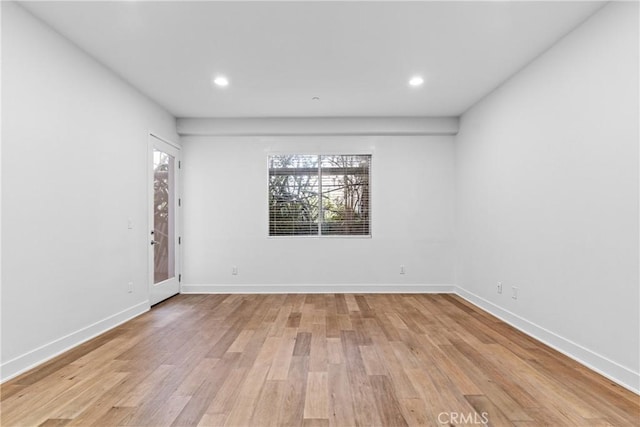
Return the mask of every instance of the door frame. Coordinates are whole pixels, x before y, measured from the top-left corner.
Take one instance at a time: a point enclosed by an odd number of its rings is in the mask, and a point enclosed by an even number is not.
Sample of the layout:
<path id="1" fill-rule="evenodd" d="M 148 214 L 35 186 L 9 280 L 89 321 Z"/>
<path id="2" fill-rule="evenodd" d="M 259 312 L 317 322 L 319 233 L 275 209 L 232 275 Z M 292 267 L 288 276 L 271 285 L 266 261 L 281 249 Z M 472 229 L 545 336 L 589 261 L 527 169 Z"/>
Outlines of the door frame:
<path id="1" fill-rule="evenodd" d="M 181 218 L 181 146 L 178 144 L 155 133 L 150 131 L 148 135 L 147 162 L 147 219 L 146 242 L 148 250 L 148 299 L 151 306 L 181 292 L 182 253 L 181 252 L 181 228 L 182 223 Z M 154 180 L 153 157 L 155 147 L 158 142 L 161 144 L 165 144 L 175 152 L 174 185 L 175 191 L 173 204 L 174 220 L 174 243 L 175 265 L 175 279 L 177 282 L 176 292 L 171 291 L 154 294 L 154 247 L 151 243 L 153 236 L 150 232 L 154 230 Z"/>

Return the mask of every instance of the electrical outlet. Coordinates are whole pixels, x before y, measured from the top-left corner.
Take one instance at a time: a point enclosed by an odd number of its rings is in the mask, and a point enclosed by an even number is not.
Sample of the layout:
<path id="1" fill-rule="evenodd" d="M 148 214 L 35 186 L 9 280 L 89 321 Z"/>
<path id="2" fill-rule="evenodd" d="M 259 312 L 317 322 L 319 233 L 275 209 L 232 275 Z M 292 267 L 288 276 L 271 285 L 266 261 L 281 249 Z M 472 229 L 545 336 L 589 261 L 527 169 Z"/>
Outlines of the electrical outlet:
<path id="1" fill-rule="evenodd" d="M 233 266 L 232 269 L 232 275 L 238 275 L 238 268 L 237 266 Z"/>
<path id="2" fill-rule="evenodd" d="M 512 299 L 517 300 L 518 298 L 518 288 L 516 287 L 512 287 Z"/>
<path id="3" fill-rule="evenodd" d="M 502 283 L 503 282 L 497 282 L 497 292 L 498 294 L 502 294 L 502 288 L 503 290 Z"/>
<path id="4" fill-rule="evenodd" d="M 132 293 L 133 291 L 133 282 L 131 281 L 129 282 L 128 283 L 128 293 Z"/>
<path id="5" fill-rule="evenodd" d="M 405 266 L 404 265 L 400 265 L 400 274 L 403 275 L 406 273 L 405 268 Z"/>

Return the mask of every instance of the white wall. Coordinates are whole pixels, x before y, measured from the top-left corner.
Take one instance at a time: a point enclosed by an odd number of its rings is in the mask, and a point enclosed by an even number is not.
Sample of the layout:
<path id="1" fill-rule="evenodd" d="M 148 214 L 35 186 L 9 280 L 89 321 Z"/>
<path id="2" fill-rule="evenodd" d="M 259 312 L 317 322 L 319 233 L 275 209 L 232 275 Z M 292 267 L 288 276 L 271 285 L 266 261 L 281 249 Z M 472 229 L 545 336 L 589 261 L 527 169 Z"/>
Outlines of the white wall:
<path id="1" fill-rule="evenodd" d="M 638 187 L 639 130 L 638 3 L 611 3 L 493 93 L 463 115 L 456 143 L 458 268 L 457 281 L 466 296 L 610 376 L 637 390 L 640 354 L 639 306 Z M 511 299 L 511 286 L 519 287 L 519 299 Z M 496 284 L 503 281 L 504 293 L 497 295 Z"/>
<path id="2" fill-rule="evenodd" d="M 2 377 L 6 378 L 118 322 L 147 309 L 147 143 L 150 130 L 175 140 L 175 120 L 167 113 L 15 4 L 2 2 L 2 303 Z M 134 281 L 134 293 L 127 293 L 128 281 Z M 128 217 L 133 220 L 134 229 L 127 229 Z"/>
<path id="3" fill-rule="evenodd" d="M 290 290 L 377 289 L 368 285 L 398 285 L 387 289 L 427 289 L 416 285 L 453 285 L 453 136 L 298 136 L 250 137 L 191 136 L 182 138 L 184 201 L 183 289 L 193 291 L 230 289 L 223 285 L 233 285 L 233 290 Z M 372 238 L 362 238 L 268 237 L 267 156 L 271 152 L 338 153 L 372 153 Z M 400 264 L 406 265 L 406 275 L 399 275 Z M 231 275 L 233 264 L 238 267 L 238 276 Z"/>

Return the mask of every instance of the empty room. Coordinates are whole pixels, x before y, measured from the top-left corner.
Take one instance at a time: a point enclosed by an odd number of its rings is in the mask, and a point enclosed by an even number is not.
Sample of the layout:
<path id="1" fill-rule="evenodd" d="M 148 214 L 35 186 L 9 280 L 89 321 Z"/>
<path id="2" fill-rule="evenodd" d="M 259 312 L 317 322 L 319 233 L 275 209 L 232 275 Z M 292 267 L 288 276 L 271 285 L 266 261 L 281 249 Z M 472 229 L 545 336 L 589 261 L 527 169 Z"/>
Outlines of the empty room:
<path id="1" fill-rule="evenodd" d="M 328 426 L 640 426 L 640 3 L 633 1 L 227 1 L 1 1 L 1 245 L 0 426 Z"/>

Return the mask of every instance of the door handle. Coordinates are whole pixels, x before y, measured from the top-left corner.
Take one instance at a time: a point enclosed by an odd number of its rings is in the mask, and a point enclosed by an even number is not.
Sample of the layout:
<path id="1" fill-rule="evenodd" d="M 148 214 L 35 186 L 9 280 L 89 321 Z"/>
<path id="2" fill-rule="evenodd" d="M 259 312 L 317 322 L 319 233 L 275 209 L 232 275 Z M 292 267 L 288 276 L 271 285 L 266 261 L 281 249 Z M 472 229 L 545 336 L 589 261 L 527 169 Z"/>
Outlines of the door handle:
<path id="1" fill-rule="evenodd" d="M 153 245 L 159 244 L 160 242 L 153 240 L 151 240 L 150 244 Z"/>

